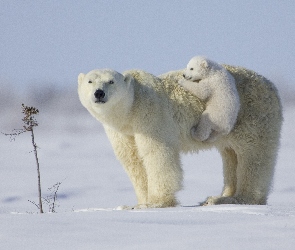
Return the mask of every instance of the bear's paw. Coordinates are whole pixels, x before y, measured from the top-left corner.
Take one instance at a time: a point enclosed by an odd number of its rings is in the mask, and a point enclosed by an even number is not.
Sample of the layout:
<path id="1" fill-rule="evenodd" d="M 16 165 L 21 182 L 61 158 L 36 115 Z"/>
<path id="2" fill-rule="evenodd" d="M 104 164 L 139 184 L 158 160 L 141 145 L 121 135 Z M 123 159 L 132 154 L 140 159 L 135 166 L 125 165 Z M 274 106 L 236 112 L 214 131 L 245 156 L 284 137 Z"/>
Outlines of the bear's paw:
<path id="1" fill-rule="evenodd" d="M 237 199 L 236 199 L 233 197 L 228 197 L 214 196 L 210 196 L 203 202 L 199 204 L 202 206 L 216 205 L 227 204 L 240 204 Z"/>

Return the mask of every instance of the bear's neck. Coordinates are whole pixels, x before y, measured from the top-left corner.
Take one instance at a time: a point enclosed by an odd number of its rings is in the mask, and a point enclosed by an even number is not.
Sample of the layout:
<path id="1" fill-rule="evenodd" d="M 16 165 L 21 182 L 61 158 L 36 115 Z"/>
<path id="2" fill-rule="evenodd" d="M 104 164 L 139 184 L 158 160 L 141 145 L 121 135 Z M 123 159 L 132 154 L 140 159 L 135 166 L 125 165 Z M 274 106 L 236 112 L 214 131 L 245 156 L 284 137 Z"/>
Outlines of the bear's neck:
<path id="1" fill-rule="evenodd" d="M 132 124 L 131 120 L 132 118 L 132 113 L 131 111 L 134 100 L 134 93 L 130 91 L 128 98 L 125 98 L 112 105 L 103 107 L 102 112 L 99 112 L 99 114 L 96 110 L 94 113 L 95 118 L 101 122 L 103 124 L 108 126 L 108 127 L 126 134 L 132 133 L 132 128 L 130 124 Z"/>

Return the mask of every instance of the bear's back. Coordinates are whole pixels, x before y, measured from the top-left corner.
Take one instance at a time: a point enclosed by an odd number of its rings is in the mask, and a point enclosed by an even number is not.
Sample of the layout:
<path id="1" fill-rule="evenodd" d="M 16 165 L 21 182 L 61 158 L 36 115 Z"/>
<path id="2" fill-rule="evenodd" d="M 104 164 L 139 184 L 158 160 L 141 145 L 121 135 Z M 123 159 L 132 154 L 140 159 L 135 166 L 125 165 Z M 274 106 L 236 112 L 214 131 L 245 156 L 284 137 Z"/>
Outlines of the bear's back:
<path id="1" fill-rule="evenodd" d="M 277 119 L 282 120 L 282 108 L 277 89 L 271 81 L 253 71 L 240 67 L 225 65 L 221 65 L 233 76 L 240 99 L 241 109 L 238 120 L 242 120 L 244 116 L 251 117 L 258 119 L 266 116 L 269 118 L 274 117 Z M 192 105 L 193 107 L 198 106 L 197 110 L 203 110 L 204 106 L 204 103 L 179 85 L 178 81 L 182 79 L 183 70 L 176 71 L 172 71 L 161 75 L 159 77 L 164 85 L 165 91 L 169 96 L 173 100 L 180 104 L 182 103 L 189 106 Z"/>
<path id="2" fill-rule="evenodd" d="M 253 71 L 244 68 L 227 65 L 223 65 L 235 79 L 237 89 L 240 99 L 240 109 L 235 128 L 236 132 L 239 133 L 238 130 L 249 131 L 248 136 L 253 138 L 274 136 L 274 140 L 278 139 L 280 132 L 283 118 L 282 115 L 282 106 L 278 92 L 274 84 L 269 80 Z"/>
<path id="3" fill-rule="evenodd" d="M 264 77 L 250 70 L 244 68 L 226 65 L 223 65 L 228 72 L 234 77 L 237 89 L 240 99 L 240 110 L 238 115 L 236 124 L 233 130 L 229 135 L 237 138 L 242 135 L 250 140 L 255 140 L 261 136 L 267 137 L 272 136 L 274 140 L 278 138 L 280 132 L 282 120 L 282 109 L 280 99 L 276 88 L 273 83 L 268 80 Z M 179 126 L 181 141 L 188 146 L 188 150 L 194 144 L 199 144 L 190 139 L 190 129 L 198 123 L 201 115 L 205 109 L 205 103 L 198 99 L 197 97 L 186 90 L 178 83 L 183 77 L 184 70 L 171 71 L 158 77 L 140 70 L 134 70 L 123 73 L 128 73 L 132 75 L 136 81 L 135 86 L 138 91 L 144 90 L 153 94 L 160 103 L 169 105 L 159 105 L 158 108 L 163 109 L 167 112 L 171 113 L 175 122 Z M 167 106 L 170 110 L 166 110 Z"/>
<path id="4" fill-rule="evenodd" d="M 279 136 L 283 119 L 281 102 L 276 88 L 271 81 L 253 71 L 240 67 L 226 65 L 222 65 L 234 78 L 240 101 L 240 109 L 235 127 L 230 135 L 236 136 L 240 136 L 243 130 L 242 134 L 250 140 L 256 139 L 261 136 L 267 137 L 272 136 L 275 141 Z M 195 121 L 198 121 L 198 118 L 202 112 L 205 104 L 192 95 L 183 88 L 179 86 L 178 81 L 183 78 L 183 74 L 184 70 L 180 70 L 176 71 L 172 71 L 161 75 L 159 77 L 165 85 L 166 91 L 170 99 L 180 107 L 182 114 L 186 116 L 190 116 L 190 113 L 195 113 L 196 117 Z"/>

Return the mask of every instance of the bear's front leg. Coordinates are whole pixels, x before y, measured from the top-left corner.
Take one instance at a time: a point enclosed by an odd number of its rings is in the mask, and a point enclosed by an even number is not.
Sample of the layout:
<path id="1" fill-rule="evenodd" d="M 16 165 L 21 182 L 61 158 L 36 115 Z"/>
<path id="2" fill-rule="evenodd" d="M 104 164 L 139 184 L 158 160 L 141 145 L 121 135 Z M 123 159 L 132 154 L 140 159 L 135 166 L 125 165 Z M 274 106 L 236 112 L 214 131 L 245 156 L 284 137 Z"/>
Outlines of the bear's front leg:
<path id="1" fill-rule="evenodd" d="M 173 207 L 177 205 L 176 192 L 180 190 L 182 186 L 183 175 L 181 166 L 179 153 L 177 149 L 167 142 L 161 140 L 161 137 L 153 137 L 140 134 L 136 134 L 135 139 L 139 154 L 142 157 L 144 166 L 146 170 L 148 186 L 148 204 L 142 204 L 141 207 L 160 208 L 169 207 Z"/>
<path id="2" fill-rule="evenodd" d="M 105 125 L 105 130 L 112 145 L 114 150 L 115 154 L 127 173 L 133 185 L 137 198 L 138 204 L 146 204 L 148 201 L 147 178 L 146 171 L 143 165 L 143 162 L 138 153 L 137 147 L 135 143 L 134 137 L 122 134 L 106 126 Z M 127 208 L 131 209 L 134 207 L 129 207 Z"/>

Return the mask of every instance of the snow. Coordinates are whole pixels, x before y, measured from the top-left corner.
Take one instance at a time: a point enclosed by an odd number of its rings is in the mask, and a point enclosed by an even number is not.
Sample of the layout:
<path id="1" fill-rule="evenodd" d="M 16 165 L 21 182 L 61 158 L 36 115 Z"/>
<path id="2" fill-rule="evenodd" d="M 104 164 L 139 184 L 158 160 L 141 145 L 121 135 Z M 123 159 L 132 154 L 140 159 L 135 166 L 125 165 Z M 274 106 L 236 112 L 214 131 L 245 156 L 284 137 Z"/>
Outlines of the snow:
<path id="1" fill-rule="evenodd" d="M 121 205 L 135 205 L 136 199 L 130 181 L 115 157 L 101 125 L 84 110 L 75 113 L 44 110 L 37 118 L 40 126 L 35 129 L 35 137 L 39 150 L 39 155 L 43 196 L 51 194 L 46 190 L 58 182 L 62 182 L 58 191 L 57 213 L 48 213 L 48 206 L 44 204 L 45 214 L 39 214 L 37 208 L 27 200 L 37 202 L 37 176 L 29 133 L 16 138 L 15 142 L 10 142 L 8 137 L 0 134 L 1 166 L 0 186 L 1 190 L 0 199 L 0 249 L 131 249 L 294 249 L 295 241 L 295 174 L 293 165 L 295 161 L 294 146 L 295 131 L 292 126 L 295 119 L 295 106 L 286 106 L 284 113 L 285 121 L 283 126 L 281 146 L 276 169 L 273 191 L 266 206 L 228 205 L 201 207 L 197 204 L 210 195 L 218 195 L 222 188 L 222 165 L 220 157 L 215 150 L 200 152 L 199 154 L 182 156 L 185 175 L 184 188 L 178 195 L 181 206 L 174 208 L 138 210 L 128 211 L 115 209 Z M 1 123 L 1 132 L 9 132 L 8 128 L 19 128 L 22 124 L 10 121 Z M 2 110 L 2 117 L 12 112 L 21 116 L 20 107 L 16 110 Z"/>
<path id="2" fill-rule="evenodd" d="M 40 125 L 35 131 L 40 163 L 43 197 L 50 195 L 48 189 L 58 182 L 62 182 L 58 191 L 57 213 L 48 213 L 48 206 L 44 204 L 45 214 L 38 214 L 38 210 L 30 201 L 37 202 L 37 177 L 30 135 L 25 133 L 9 143 L 9 138 L 0 133 L 0 250 L 23 249 L 190 249 L 295 249 L 295 200 L 294 141 L 295 137 L 294 78 L 295 1 L 277 1 L 186 1 L 130 0 L 118 5 L 118 1 L 53 1 L 11 1 L 0 1 L 0 52 L 1 56 L 0 79 L 0 132 L 10 133 L 13 128 L 22 128 L 20 112 L 21 103 L 36 106 L 41 111 L 38 120 Z M 223 183 L 221 158 L 215 150 L 201 152 L 197 155 L 183 155 L 184 188 L 178 195 L 182 205 L 175 208 L 133 211 L 113 210 L 121 205 L 135 205 L 136 199 L 130 181 L 115 157 L 101 125 L 91 117 L 79 102 L 76 90 L 67 90 L 76 87 L 78 74 L 97 68 L 111 68 L 121 72 L 129 69 L 138 68 L 157 75 L 171 70 L 183 68 L 191 57 L 200 54 L 222 63 L 243 66 L 259 73 L 275 82 L 284 100 L 285 116 L 282 138 L 273 187 L 267 206 L 244 206 L 224 205 L 198 208 L 197 204 L 210 195 L 219 195 Z"/>
<path id="3" fill-rule="evenodd" d="M 251 249 L 291 249 L 294 244 L 294 214 L 282 207 L 254 206 L 235 207 L 231 206 L 219 206 L 215 208 L 206 208 L 188 207 L 150 210 L 142 211 L 120 211 L 92 209 L 85 212 L 58 213 L 54 214 L 36 215 L 24 214 L 2 215 L 1 221 L 5 221 L 9 223 L 1 223 L 1 249 Z"/>

